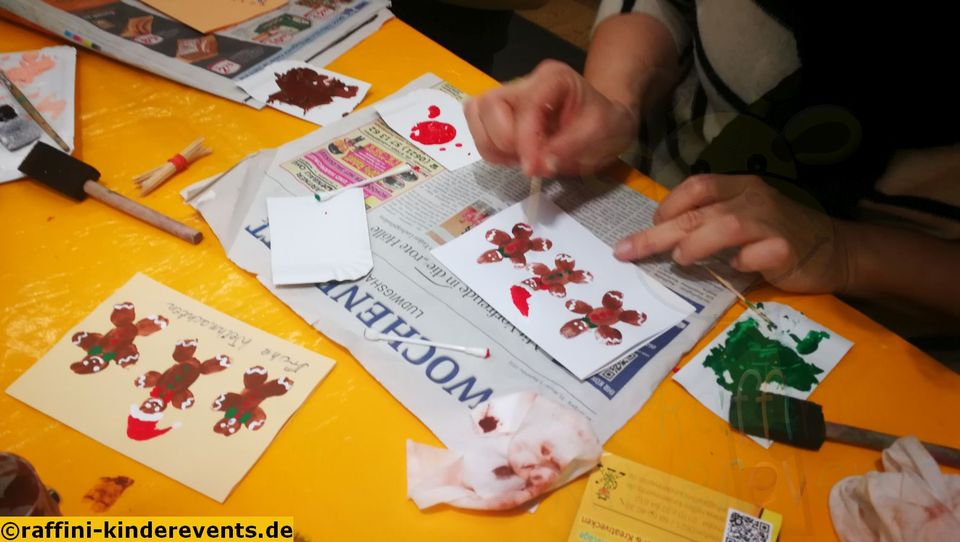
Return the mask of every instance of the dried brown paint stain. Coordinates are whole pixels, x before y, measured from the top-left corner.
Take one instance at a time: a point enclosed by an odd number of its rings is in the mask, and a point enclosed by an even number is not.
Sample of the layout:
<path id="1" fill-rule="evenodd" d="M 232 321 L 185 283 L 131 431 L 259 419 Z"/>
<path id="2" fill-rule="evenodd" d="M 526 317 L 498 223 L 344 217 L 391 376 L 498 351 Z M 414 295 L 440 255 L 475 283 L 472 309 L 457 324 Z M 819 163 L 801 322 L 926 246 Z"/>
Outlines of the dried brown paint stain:
<path id="1" fill-rule="evenodd" d="M 486 433 L 490 432 L 496 429 L 499 423 L 499 421 L 496 417 L 492 416 L 487 416 L 478 421 L 478 423 L 482 430 Z"/>
<path id="2" fill-rule="evenodd" d="M 118 476 L 116 477 L 101 477 L 97 484 L 83 496 L 83 500 L 91 502 L 91 509 L 96 512 L 104 512 L 110 509 L 116 502 L 128 487 L 134 484 L 134 480 L 125 476 Z"/>
<path id="3" fill-rule="evenodd" d="M 503 465 L 493 469 L 493 473 L 498 479 L 502 479 L 510 477 L 514 475 L 514 471 L 512 467 L 508 465 Z"/>
<path id="4" fill-rule="evenodd" d="M 355 85 L 347 85 L 341 80 L 323 75 L 307 68 L 294 68 L 282 74 L 276 74 L 276 82 L 280 90 L 268 97 L 267 103 L 279 102 L 288 104 L 303 109 L 304 113 L 315 107 L 330 104 L 335 97 L 350 98 L 356 96 L 359 87 Z"/>

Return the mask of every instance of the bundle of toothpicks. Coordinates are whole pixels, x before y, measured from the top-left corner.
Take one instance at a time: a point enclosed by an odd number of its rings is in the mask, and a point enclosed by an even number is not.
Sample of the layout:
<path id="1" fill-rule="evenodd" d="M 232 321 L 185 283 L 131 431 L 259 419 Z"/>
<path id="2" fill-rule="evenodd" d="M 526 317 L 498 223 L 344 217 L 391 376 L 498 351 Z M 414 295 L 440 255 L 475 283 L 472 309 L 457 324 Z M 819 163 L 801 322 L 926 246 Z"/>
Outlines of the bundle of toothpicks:
<path id="1" fill-rule="evenodd" d="M 174 175 L 186 169 L 192 163 L 200 158 L 208 155 L 213 151 L 208 147 L 204 146 L 204 138 L 199 137 L 180 153 L 175 155 L 162 164 L 134 178 L 134 183 L 140 187 L 140 196 L 146 196 Z"/>

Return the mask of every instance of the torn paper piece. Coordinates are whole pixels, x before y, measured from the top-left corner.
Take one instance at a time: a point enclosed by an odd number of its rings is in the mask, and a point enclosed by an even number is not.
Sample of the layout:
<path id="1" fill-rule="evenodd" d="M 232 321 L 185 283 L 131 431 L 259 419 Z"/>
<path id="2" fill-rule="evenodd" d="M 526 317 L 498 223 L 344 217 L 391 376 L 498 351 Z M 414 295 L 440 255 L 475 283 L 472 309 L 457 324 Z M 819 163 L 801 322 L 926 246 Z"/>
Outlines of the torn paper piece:
<path id="1" fill-rule="evenodd" d="M 271 261 L 272 277 L 274 285 L 307 284 L 334 281 L 356 280 L 367 274 L 373 268 L 373 258 L 370 243 L 363 189 L 347 189 L 331 199 L 321 202 L 313 197 L 293 197 L 267 198 L 267 205 L 271 236 Z"/>
<path id="2" fill-rule="evenodd" d="M 271 64 L 262 70 L 237 82 L 241 88 L 257 100 L 286 113 L 319 125 L 326 125 L 336 121 L 353 111 L 364 98 L 371 85 L 365 82 L 351 78 L 298 61 L 279 61 Z"/>
<path id="3" fill-rule="evenodd" d="M 805 400 L 853 345 L 850 341 L 823 327 L 789 306 L 776 303 L 763 303 L 761 309 L 778 327 L 772 330 L 749 311 L 745 312 L 674 375 L 674 379 L 701 403 L 724 420 L 728 419 L 730 401 L 737 390 L 755 393 L 758 388 L 762 391 L 786 395 Z M 750 438 L 767 448 L 772 444 L 771 440 L 750 436 Z"/>
<path id="4" fill-rule="evenodd" d="M 375 106 L 378 112 L 390 128 L 411 142 L 448 170 L 454 170 L 481 159 L 469 130 L 463 111 L 463 105 L 451 95 L 437 89 L 420 89 L 385 103 L 380 103 Z"/>
<path id="5" fill-rule="evenodd" d="M 454 507 L 485 510 L 503 510 L 519 507 L 571 481 L 595 467 L 602 452 L 601 446 L 587 421 L 579 412 L 546 399 L 533 392 L 522 392 L 495 399 L 478 406 L 472 419 L 465 418 L 464 423 L 473 423 L 475 436 L 463 442 L 455 450 L 445 450 L 408 441 L 407 446 L 408 495 L 421 510 L 444 503 Z"/>

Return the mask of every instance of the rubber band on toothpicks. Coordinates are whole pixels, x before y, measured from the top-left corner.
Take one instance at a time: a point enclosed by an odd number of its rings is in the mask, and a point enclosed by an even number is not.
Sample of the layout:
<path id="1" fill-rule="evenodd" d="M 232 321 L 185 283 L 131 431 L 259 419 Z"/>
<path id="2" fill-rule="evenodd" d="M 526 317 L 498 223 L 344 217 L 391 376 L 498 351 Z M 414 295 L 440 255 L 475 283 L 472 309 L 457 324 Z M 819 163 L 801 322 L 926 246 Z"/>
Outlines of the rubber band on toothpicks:
<path id="1" fill-rule="evenodd" d="M 204 139 L 200 137 L 190 144 L 186 149 L 170 158 L 162 164 L 134 178 L 134 183 L 140 187 L 140 196 L 146 196 L 174 175 L 183 171 L 188 168 L 190 164 L 202 157 L 209 155 L 213 150 L 203 145 Z"/>

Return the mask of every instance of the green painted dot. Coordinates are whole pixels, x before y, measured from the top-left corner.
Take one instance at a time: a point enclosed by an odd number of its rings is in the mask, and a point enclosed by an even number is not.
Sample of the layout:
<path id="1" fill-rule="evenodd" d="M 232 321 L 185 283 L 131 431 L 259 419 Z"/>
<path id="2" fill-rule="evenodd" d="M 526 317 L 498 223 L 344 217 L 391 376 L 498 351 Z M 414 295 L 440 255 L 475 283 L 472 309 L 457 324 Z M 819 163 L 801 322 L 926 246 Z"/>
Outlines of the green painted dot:
<path id="1" fill-rule="evenodd" d="M 224 417 L 227 418 L 232 418 L 236 416 L 237 411 L 236 407 L 229 407 L 225 413 Z"/>
<path id="2" fill-rule="evenodd" d="M 252 411 L 248 411 L 239 418 L 239 422 L 242 424 L 246 424 L 245 423 L 252 418 Z"/>
<path id="3" fill-rule="evenodd" d="M 88 352 L 91 355 L 96 355 L 100 354 L 103 350 L 103 348 L 102 347 L 98 345 L 91 348 Z"/>
<path id="4" fill-rule="evenodd" d="M 105 354 L 101 357 L 106 361 L 110 361 L 116 358 L 116 353 L 112 352 L 109 352 Z"/>

